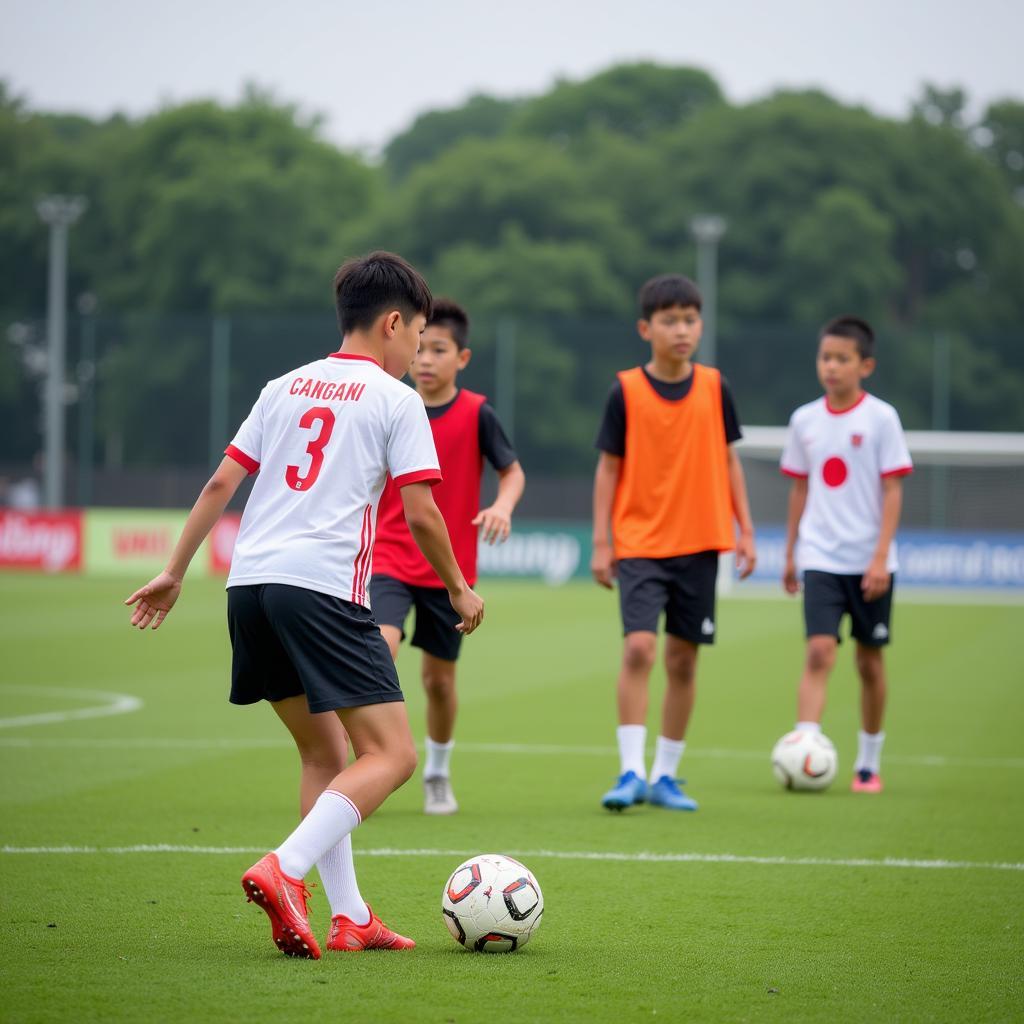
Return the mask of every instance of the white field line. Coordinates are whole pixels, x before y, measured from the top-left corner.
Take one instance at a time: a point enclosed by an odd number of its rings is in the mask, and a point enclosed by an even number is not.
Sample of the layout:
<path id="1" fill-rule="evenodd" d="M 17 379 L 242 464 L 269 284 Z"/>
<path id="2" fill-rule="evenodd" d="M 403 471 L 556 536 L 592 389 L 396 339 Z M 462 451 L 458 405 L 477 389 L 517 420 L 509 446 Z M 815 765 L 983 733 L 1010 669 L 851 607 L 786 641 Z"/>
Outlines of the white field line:
<path id="1" fill-rule="evenodd" d="M 143 701 L 137 697 L 125 694 L 76 688 L 44 687 L 32 685 L 4 685 L 0 690 L 6 692 L 66 700 L 79 698 L 99 702 L 94 706 L 69 710 L 29 714 L 0 718 L 0 729 L 59 723 L 78 720 L 98 718 L 135 712 L 143 708 Z"/>
<path id="2" fill-rule="evenodd" d="M 915 870 L 978 870 L 1024 872 L 1024 862 L 978 862 L 941 859 L 881 858 L 832 858 L 743 855 L 688 852 L 671 853 L 588 851 L 514 850 L 504 851 L 516 858 L 639 863 L 696 863 L 799 867 L 880 868 Z M 147 854 L 202 855 L 237 855 L 258 856 L 266 851 L 260 847 L 221 847 L 160 844 L 142 844 L 127 846 L 96 847 L 92 846 L 0 846 L 0 855 L 126 855 Z M 430 848 L 371 848 L 357 851 L 360 857 L 440 857 L 464 859 L 470 851 Z"/>
<path id="3" fill-rule="evenodd" d="M 292 748 L 292 743 L 287 737 L 247 738 L 112 737 L 104 738 L 0 737 L 0 748 L 176 750 L 207 750 L 234 751 Z M 593 745 L 486 743 L 457 741 L 456 748 L 459 753 L 494 755 L 617 757 L 617 747 Z M 886 763 L 927 767 L 971 768 L 1024 768 L 1024 757 L 963 757 L 927 754 L 923 755 L 885 754 Z M 768 761 L 770 752 L 714 748 L 691 748 L 686 751 L 686 759 Z"/>

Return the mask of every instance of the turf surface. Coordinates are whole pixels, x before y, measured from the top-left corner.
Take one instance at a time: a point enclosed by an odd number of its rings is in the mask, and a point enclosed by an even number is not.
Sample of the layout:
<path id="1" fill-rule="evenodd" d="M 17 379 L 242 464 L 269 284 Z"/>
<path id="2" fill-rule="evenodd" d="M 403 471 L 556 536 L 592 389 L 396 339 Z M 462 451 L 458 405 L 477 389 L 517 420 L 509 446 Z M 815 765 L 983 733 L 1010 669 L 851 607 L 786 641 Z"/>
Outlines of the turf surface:
<path id="1" fill-rule="evenodd" d="M 361 888 L 381 917 L 420 943 L 411 954 L 336 954 L 316 963 L 288 960 L 272 947 L 264 914 L 244 902 L 237 878 L 258 854 L 284 837 L 296 818 L 297 762 L 279 725 L 267 708 L 233 709 L 225 701 L 229 655 L 220 587 L 197 581 L 157 635 L 133 633 L 119 604 L 127 582 L 0 575 L 0 717 L 3 1021 L 383 1020 L 455 1022 L 709 1020 L 1020 1020 L 1024 1014 L 1024 780 L 1021 606 L 921 605 L 897 598 L 882 797 L 853 796 L 846 789 L 857 729 L 857 693 L 847 645 L 834 678 L 824 727 L 840 749 L 840 778 L 827 794 L 786 794 L 774 783 L 766 754 L 791 723 L 801 646 L 798 604 L 781 600 L 730 599 L 720 604 L 718 645 L 701 656 L 698 704 L 682 769 L 702 809 L 692 816 L 643 807 L 613 817 L 597 803 L 615 775 L 613 683 L 620 643 L 613 597 L 594 588 L 488 584 L 488 621 L 465 645 L 460 671 L 461 713 L 453 772 L 462 811 L 452 819 L 424 818 L 418 778 L 394 795 L 354 837 Z M 452 942 L 438 912 L 442 884 L 465 855 L 490 851 L 520 855 L 537 875 L 546 899 L 544 923 L 528 946 L 511 956 L 471 955 Z M 110 704 L 116 693 L 141 699 L 140 709 L 106 717 L 15 722 L 11 720 Z M 404 649 L 400 663 L 415 731 L 423 734 L 416 653 Z M 329 916 L 321 890 L 315 888 L 311 914 L 323 933 Z"/>

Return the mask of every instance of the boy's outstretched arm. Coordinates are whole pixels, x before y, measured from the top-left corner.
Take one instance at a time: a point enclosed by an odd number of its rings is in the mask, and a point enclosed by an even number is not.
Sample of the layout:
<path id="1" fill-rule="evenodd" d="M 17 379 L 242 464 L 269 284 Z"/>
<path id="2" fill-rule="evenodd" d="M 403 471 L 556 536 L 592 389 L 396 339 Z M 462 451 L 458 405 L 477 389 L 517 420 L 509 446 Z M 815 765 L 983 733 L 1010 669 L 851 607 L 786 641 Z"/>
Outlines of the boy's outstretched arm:
<path id="1" fill-rule="evenodd" d="M 753 526 L 742 465 L 734 446 L 728 445 L 728 471 L 734 516 L 737 522 L 738 534 L 735 551 L 736 565 L 741 579 L 749 578 L 756 565 L 756 553 Z"/>
<path id="2" fill-rule="evenodd" d="M 880 531 L 876 549 L 868 569 L 863 575 L 861 585 L 865 601 L 873 601 L 885 594 L 890 585 L 891 577 L 887 567 L 888 552 L 897 529 L 902 509 L 903 482 L 900 476 L 891 476 L 882 478 L 882 513 Z"/>
<path id="3" fill-rule="evenodd" d="M 592 575 L 599 585 L 611 590 L 615 569 L 615 559 L 610 537 L 611 514 L 622 466 L 622 458 L 602 451 L 596 467 L 593 494 L 593 550 L 591 566 Z"/>
<path id="4" fill-rule="evenodd" d="M 466 635 L 474 631 L 482 622 L 484 614 L 484 602 L 468 585 L 455 558 L 444 520 L 434 501 L 429 484 L 421 482 L 404 485 L 400 491 L 407 524 L 418 546 L 447 589 L 452 606 L 463 619 L 455 628 Z"/>
<path id="5" fill-rule="evenodd" d="M 808 481 L 806 477 L 793 477 L 788 502 L 784 573 L 783 574 L 783 587 L 788 594 L 798 594 L 799 588 L 795 560 L 795 548 L 799 524 L 806 505 L 808 489 Z"/>
<path id="6" fill-rule="evenodd" d="M 518 460 L 498 472 L 498 492 L 494 502 L 489 507 L 482 509 L 472 521 L 472 525 L 480 527 L 483 539 L 492 545 L 496 542 L 505 542 L 511 530 L 511 517 L 523 493 L 525 485 L 525 475 Z"/>
<path id="7" fill-rule="evenodd" d="M 203 489 L 191 511 L 165 570 L 147 584 L 133 593 L 124 603 L 135 607 L 130 622 L 132 626 L 144 629 L 152 624 L 154 630 L 159 627 L 179 596 L 183 578 L 194 555 L 249 472 L 231 458 L 225 457 Z"/>

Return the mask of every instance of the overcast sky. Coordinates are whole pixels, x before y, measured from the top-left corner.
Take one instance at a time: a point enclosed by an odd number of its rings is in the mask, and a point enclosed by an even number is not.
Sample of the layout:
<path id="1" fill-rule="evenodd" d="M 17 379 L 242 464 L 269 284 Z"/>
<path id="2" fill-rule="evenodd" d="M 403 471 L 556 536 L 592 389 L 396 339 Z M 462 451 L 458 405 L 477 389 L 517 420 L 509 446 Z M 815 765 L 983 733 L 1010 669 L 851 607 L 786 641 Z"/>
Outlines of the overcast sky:
<path id="1" fill-rule="evenodd" d="M 475 91 L 515 97 L 544 91 L 559 76 L 577 80 L 620 61 L 650 59 L 667 64 L 700 66 L 713 74 L 733 101 L 747 101 L 781 87 L 820 87 L 844 101 L 861 103 L 882 114 L 903 115 L 925 81 L 967 89 L 975 111 L 994 98 L 1024 96 L 1024 2 L 1013 0 L 867 0 L 840 4 L 830 0 L 625 0 L 522 0 L 500 4 L 479 0 L 294 0 L 290 3 L 239 0 L 0 0 L 0 75 L 35 108 L 105 116 L 117 110 L 138 116 L 166 103 L 208 96 L 231 103 L 247 80 L 269 88 L 279 97 L 326 116 L 325 134 L 342 145 L 375 150 L 424 110 L 456 105 Z"/>

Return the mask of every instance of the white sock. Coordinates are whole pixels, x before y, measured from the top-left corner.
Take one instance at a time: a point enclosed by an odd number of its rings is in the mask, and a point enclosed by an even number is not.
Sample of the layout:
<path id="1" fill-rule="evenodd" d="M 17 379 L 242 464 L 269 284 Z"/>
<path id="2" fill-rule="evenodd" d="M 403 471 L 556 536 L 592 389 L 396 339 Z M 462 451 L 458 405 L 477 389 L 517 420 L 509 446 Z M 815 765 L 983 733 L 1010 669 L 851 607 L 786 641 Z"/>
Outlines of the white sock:
<path id="1" fill-rule="evenodd" d="M 645 776 L 645 758 L 646 726 L 640 725 L 620 725 L 617 729 L 617 738 L 620 757 L 620 767 L 622 775 L 632 770 L 642 780 Z"/>
<path id="2" fill-rule="evenodd" d="M 439 743 L 428 737 L 424 740 L 427 757 L 424 772 L 424 778 L 442 777 L 449 778 L 449 763 L 455 740 L 451 740 L 446 743 Z"/>
<path id="3" fill-rule="evenodd" d="M 677 775 L 679 762 L 685 748 L 685 740 L 676 741 L 659 735 L 656 740 L 656 746 L 655 757 L 650 777 L 650 783 L 654 783 L 664 776 L 675 779 Z"/>
<path id="4" fill-rule="evenodd" d="M 880 759 L 885 736 L 884 730 L 874 734 L 867 733 L 862 730 L 858 732 L 858 753 L 854 771 L 868 770 L 877 775 L 880 771 Z"/>
<path id="5" fill-rule="evenodd" d="M 354 869 L 351 839 L 351 835 L 346 835 L 339 843 L 321 856 L 316 864 L 331 908 L 331 916 L 344 915 L 360 926 L 368 923 L 370 916 L 367 906 L 360 893 Z"/>
<path id="6" fill-rule="evenodd" d="M 798 721 L 795 726 L 795 731 L 803 731 L 821 734 L 822 730 L 820 723 L 811 721 Z"/>
<path id="7" fill-rule="evenodd" d="M 348 797 L 338 791 L 326 790 L 319 797 L 311 810 L 287 839 L 275 850 L 284 873 L 294 878 L 302 879 L 324 853 L 339 844 L 343 838 L 351 833 L 361 820 L 358 809 Z"/>

